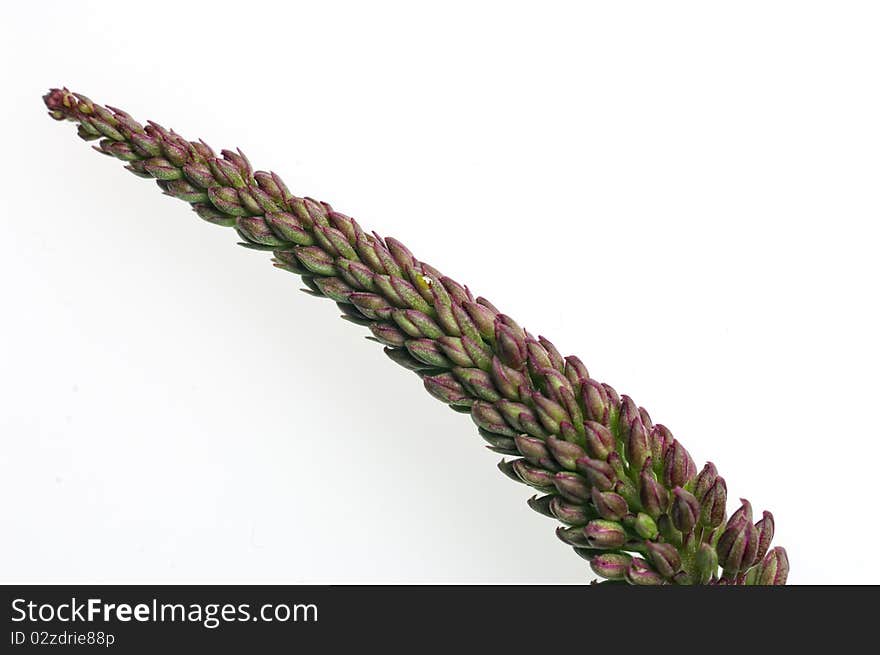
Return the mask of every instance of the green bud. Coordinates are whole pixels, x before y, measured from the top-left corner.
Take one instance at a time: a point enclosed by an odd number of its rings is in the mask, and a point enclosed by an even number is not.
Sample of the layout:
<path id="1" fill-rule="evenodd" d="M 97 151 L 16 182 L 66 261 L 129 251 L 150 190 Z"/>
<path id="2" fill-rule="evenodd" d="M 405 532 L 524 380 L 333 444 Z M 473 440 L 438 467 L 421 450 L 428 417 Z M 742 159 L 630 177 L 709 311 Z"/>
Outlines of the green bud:
<path id="1" fill-rule="evenodd" d="M 647 540 L 655 540 L 659 533 L 656 523 L 651 516 L 643 512 L 639 512 L 632 527 L 640 537 Z"/>
<path id="2" fill-rule="evenodd" d="M 707 543 L 702 543 L 699 548 L 696 555 L 696 567 L 699 580 L 699 584 L 707 584 L 718 574 L 718 558 L 717 553 L 714 547 Z"/>

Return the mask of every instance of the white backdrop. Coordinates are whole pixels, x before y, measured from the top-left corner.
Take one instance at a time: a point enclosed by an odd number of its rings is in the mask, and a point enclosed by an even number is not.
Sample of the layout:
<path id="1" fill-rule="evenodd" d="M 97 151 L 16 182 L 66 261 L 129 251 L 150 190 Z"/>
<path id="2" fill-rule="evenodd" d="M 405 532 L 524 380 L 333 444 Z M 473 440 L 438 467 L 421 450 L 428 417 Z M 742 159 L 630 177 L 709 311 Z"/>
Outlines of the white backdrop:
<path id="1" fill-rule="evenodd" d="M 47 118 L 39 96 L 61 84 L 216 146 L 241 146 L 257 168 L 279 171 L 294 192 L 326 200 L 487 297 L 525 326 L 585 361 L 594 376 L 633 396 L 683 441 L 699 464 L 711 458 L 728 481 L 732 510 L 741 495 L 776 514 L 777 543 L 788 547 L 792 583 L 880 582 L 871 547 L 880 535 L 873 512 L 878 456 L 878 233 L 880 162 L 880 8 L 873 2 L 385 3 L 154 2 L 145 3 L 67 2 L 18 3 L 0 26 L 2 117 L 0 277 L 5 301 L 0 332 L 0 521 L 0 580 L 7 582 L 586 582 L 590 569 L 553 536 L 554 523 L 525 506 L 531 491 L 502 477 L 470 421 L 429 398 L 416 377 L 390 363 L 363 330 L 338 319 L 335 305 L 298 293 L 299 279 L 271 268 L 268 255 L 238 249 L 234 232 L 211 226 L 75 137 L 73 127 Z"/>

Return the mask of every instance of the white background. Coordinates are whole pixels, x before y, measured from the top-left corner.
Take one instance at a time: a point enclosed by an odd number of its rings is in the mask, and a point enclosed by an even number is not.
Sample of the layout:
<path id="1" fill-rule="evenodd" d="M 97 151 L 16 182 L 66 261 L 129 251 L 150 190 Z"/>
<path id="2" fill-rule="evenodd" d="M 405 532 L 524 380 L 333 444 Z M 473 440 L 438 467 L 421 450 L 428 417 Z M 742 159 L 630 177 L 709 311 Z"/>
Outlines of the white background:
<path id="1" fill-rule="evenodd" d="M 278 171 L 294 192 L 327 200 L 371 229 L 402 239 L 413 251 L 587 363 L 593 375 L 635 398 L 682 440 L 699 463 L 714 461 L 728 481 L 732 510 L 741 495 L 776 514 L 777 542 L 789 550 L 793 583 L 880 583 L 875 557 L 878 442 L 878 217 L 880 213 L 880 8 L 873 2 L 381 3 L 60 2 L 20 3 L 7 9 L 0 32 L 2 156 L 0 408 L 0 580 L 7 582 L 491 582 L 584 583 L 590 569 L 553 536 L 554 523 L 526 507 L 529 490 L 502 477 L 467 416 L 454 414 L 426 394 L 415 376 L 390 363 L 363 330 L 338 319 L 335 305 L 298 293 L 299 279 L 271 268 L 268 256 L 236 247 L 236 234 L 210 225 L 75 137 L 73 126 L 48 119 L 39 96 L 61 84 L 220 147 L 241 146 L 257 167 Z"/>

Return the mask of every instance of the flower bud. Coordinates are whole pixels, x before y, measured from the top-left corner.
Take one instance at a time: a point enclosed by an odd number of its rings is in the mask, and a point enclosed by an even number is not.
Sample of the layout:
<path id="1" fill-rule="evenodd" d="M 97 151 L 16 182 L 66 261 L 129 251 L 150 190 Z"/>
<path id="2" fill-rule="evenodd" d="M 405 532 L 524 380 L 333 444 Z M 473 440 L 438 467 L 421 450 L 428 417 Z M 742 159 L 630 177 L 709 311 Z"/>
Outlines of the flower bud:
<path id="1" fill-rule="evenodd" d="M 602 383 L 602 386 L 604 389 L 608 398 L 609 407 L 609 411 L 615 411 L 619 412 L 620 405 L 621 401 L 620 397 L 616 390 L 608 384 Z"/>
<path id="2" fill-rule="evenodd" d="M 587 455 L 582 448 L 576 444 L 550 436 L 546 442 L 546 446 L 558 464 L 563 468 L 572 471 L 577 470 L 577 460 Z"/>
<path id="3" fill-rule="evenodd" d="M 475 302 L 467 301 L 461 304 L 476 327 L 481 336 L 485 339 L 490 339 L 494 338 L 495 328 L 495 319 L 497 314 L 487 307 Z"/>
<path id="4" fill-rule="evenodd" d="M 648 436 L 648 440 L 652 459 L 658 473 L 662 471 L 663 455 L 667 446 L 671 444 L 673 440 L 672 433 L 663 424 L 658 424 L 651 428 Z"/>
<path id="5" fill-rule="evenodd" d="M 643 424 L 646 430 L 646 434 L 650 432 L 654 425 L 650 416 L 647 410 L 643 407 L 639 407 L 638 410 Z"/>
<path id="6" fill-rule="evenodd" d="M 558 468 L 555 461 L 551 456 L 543 440 L 533 437 L 525 435 L 517 435 L 514 439 L 518 452 L 530 462 L 547 470 L 555 471 Z"/>
<path id="7" fill-rule="evenodd" d="M 513 460 L 511 464 L 513 470 L 522 482 L 543 491 L 552 491 L 554 478 L 552 473 L 546 470 L 531 464 L 524 459 Z"/>
<path id="8" fill-rule="evenodd" d="M 756 584 L 761 585 L 785 585 L 789 571 L 789 563 L 786 551 L 781 547 L 774 547 L 766 556 L 758 567 L 758 572 Z"/>
<path id="9" fill-rule="evenodd" d="M 727 493 L 726 483 L 723 477 L 717 476 L 711 485 L 702 497 L 701 502 L 700 521 L 701 525 L 711 528 L 717 527 L 723 523 L 726 515 Z"/>
<path id="10" fill-rule="evenodd" d="M 601 577 L 612 580 L 623 579 L 632 559 L 631 556 L 621 553 L 602 553 L 590 559 L 590 566 L 594 573 Z"/>
<path id="11" fill-rule="evenodd" d="M 526 387 L 526 378 L 521 372 L 504 364 L 498 356 L 492 357 L 491 372 L 492 377 L 499 392 L 506 398 L 513 400 L 521 400 L 520 389 Z"/>
<path id="12" fill-rule="evenodd" d="M 423 381 L 426 390 L 434 397 L 448 404 L 461 404 L 467 402 L 469 397 L 460 383 L 449 372 L 434 376 L 426 376 Z M 374 334 L 386 345 L 396 345 L 393 343 L 385 343 L 393 340 L 394 332 L 400 332 L 386 324 L 373 324 L 382 327 L 373 329 Z"/>
<path id="13" fill-rule="evenodd" d="M 697 477 L 694 484 L 694 495 L 701 503 L 704 497 L 719 475 L 716 468 L 712 462 L 707 462 L 702 470 Z"/>
<path id="14" fill-rule="evenodd" d="M 614 471 L 609 464 L 600 460 L 592 459 L 587 457 L 583 457 L 576 460 L 577 468 L 586 478 L 590 485 L 597 488 L 601 491 L 609 491 L 613 489 L 616 478 Z"/>
<path id="15" fill-rule="evenodd" d="M 656 521 L 659 532 L 665 541 L 671 543 L 677 547 L 681 547 L 683 543 L 683 535 L 672 523 L 672 521 L 668 513 L 660 516 Z"/>
<path id="16" fill-rule="evenodd" d="M 664 486 L 657 481 L 649 470 L 643 470 L 640 476 L 640 499 L 646 513 L 656 520 L 661 515 L 666 512 L 669 501 L 668 492 Z"/>
<path id="17" fill-rule="evenodd" d="M 580 475 L 569 471 L 557 472 L 553 479 L 553 483 L 561 495 L 568 500 L 575 503 L 587 501 L 590 497 L 590 491 L 586 479 Z"/>
<path id="18" fill-rule="evenodd" d="M 626 443 L 627 457 L 631 467 L 637 470 L 641 469 L 644 463 L 651 455 L 648 440 L 648 434 L 641 417 L 637 417 L 630 422 Z"/>
<path id="19" fill-rule="evenodd" d="M 643 586 L 648 585 L 660 585 L 665 584 L 665 580 L 661 575 L 651 568 L 647 561 L 638 557 L 633 557 L 625 574 L 625 578 L 630 584 Z"/>
<path id="20" fill-rule="evenodd" d="M 745 499 L 741 499 L 742 507 L 734 513 L 720 537 L 716 546 L 719 562 L 727 575 L 734 575 L 749 568 L 754 563 L 758 545 L 758 530 L 752 523 L 751 505 Z"/>
<path id="21" fill-rule="evenodd" d="M 471 368 L 457 367 L 451 370 L 458 380 L 469 390 L 472 395 L 489 402 L 494 402 L 500 399 L 500 397 L 496 390 L 488 373 L 479 369 Z"/>
<path id="22" fill-rule="evenodd" d="M 696 565 L 698 580 L 698 584 L 706 584 L 712 580 L 718 573 L 718 556 L 714 547 L 707 543 L 702 543 L 699 548 L 696 555 Z"/>
<path id="23" fill-rule="evenodd" d="M 505 419 L 508 425 L 515 426 L 519 431 L 523 431 L 533 436 L 544 438 L 546 434 L 529 407 L 524 404 L 503 399 L 498 401 L 494 404 L 495 408 L 500 412 Z M 408 342 L 408 346 L 415 341 L 422 341 L 420 340 L 412 340 Z"/>
<path id="24" fill-rule="evenodd" d="M 618 548 L 626 543 L 627 537 L 623 526 L 616 522 L 602 519 L 595 519 L 587 524 L 583 531 L 589 546 L 593 548 L 610 549 Z"/>
<path id="25" fill-rule="evenodd" d="M 633 528 L 638 535 L 644 539 L 649 540 L 655 539 L 658 535 L 658 528 L 654 520 L 647 514 L 641 511 L 636 517 L 633 526 Z"/>
<path id="26" fill-rule="evenodd" d="M 664 481 L 667 487 L 672 488 L 676 486 L 683 486 L 696 474 L 695 465 L 690 455 L 687 451 L 677 440 L 673 440 L 664 453 Z"/>
<path id="27" fill-rule="evenodd" d="M 695 526 L 700 515 L 700 505 L 695 496 L 681 487 L 676 487 L 673 491 L 673 499 L 671 509 L 671 518 L 674 526 L 684 534 L 690 533 Z"/>
<path id="28" fill-rule="evenodd" d="M 591 457 L 601 460 L 606 460 L 609 454 L 615 450 L 615 440 L 613 435 L 609 429 L 604 425 L 595 421 L 584 421 L 586 447 Z"/>
<path id="29" fill-rule="evenodd" d="M 568 525 L 575 526 L 585 526 L 595 514 L 588 515 L 582 503 L 572 503 L 557 495 L 553 495 L 549 504 L 549 508 L 552 515 L 560 521 Z"/>
<path id="30" fill-rule="evenodd" d="M 615 521 L 622 519 L 629 511 L 628 505 L 625 499 L 620 495 L 616 493 L 608 491 L 602 492 L 594 486 L 591 491 L 591 497 L 593 502 L 600 517 L 604 519 Z"/>
<path id="31" fill-rule="evenodd" d="M 532 401 L 539 420 L 542 426 L 550 433 L 558 434 L 560 430 L 560 422 L 569 419 L 569 415 L 564 407 L 555 401 L 550 399 L 538 392 L 532 392 Z"/>
<path id="32" fill-rule="evenodd" d="M 608 456 L 607 462 L 619 480 L 627 480 L 628 474 L 621 457 L 618 452 L 611 452 Z"/>
<path id="33" fill-rule="evenodd" d="M 609 398 L 605 388 L 602 384 L 592 379 L 587 379 L 582 382 L 582 387 L 581 394 L 585 409 L 585 416 L 590 420 L 607 426 L 610 414 L 610 407 Z"/>
<path id="34" fill-rule="evenodd" d="M 633 420 L 640 416 L 638 408 L 632 399 L 626 395 L 622 395 L 620 399 L 619 422 L 621 429 L 621 436 L 625 441 L 628 436 L 628 430 Z"/>
<path id="35" fill-rule="evenodd" d="M 650 560 L 657 572 L 667 579 L 671 579 L 678 572 L 681 567 L 681 558 L 677 549 L 672 545 L 668 543 L 660 543 L 649 541 L 646 544 Z"/>
<path id="36" fill-rule="evenodd" d="M 775 525 L 772 513 L 764 510 L 762 519 L 755 524 L 758 531 L 758 548 L 755 557 L 755 561 L 759 561 L 763 559 L 768 550 L 773 538 L 775 530 Z"/>
<path id="37" fill-rule="evenodd" d="M 500 320 L 496 320 L 495 325 L 495 350 L 498 356 L 504 364 L 516 370 L 520 370 L 524 367 L 528 353 L 523 333 L 508 326 Z"/>
<path id="38" fill-rule="evenodd" d="M 503 417 L 493 405 L 487 402 L 480 401 L 476 401 L 471 408 L 471 415 L 474 422 L 480 427 L 490 432 L 513 438 L 519 434 L 508 426 Z"/>
<path id="39" fill-rule="evenodd" d="M 564 358 L 565 365 L 562 370 L 574 389 L 579 389 L 582 383 L 590 378 L 588 369 L 578 357 L 572 355 Z"/>

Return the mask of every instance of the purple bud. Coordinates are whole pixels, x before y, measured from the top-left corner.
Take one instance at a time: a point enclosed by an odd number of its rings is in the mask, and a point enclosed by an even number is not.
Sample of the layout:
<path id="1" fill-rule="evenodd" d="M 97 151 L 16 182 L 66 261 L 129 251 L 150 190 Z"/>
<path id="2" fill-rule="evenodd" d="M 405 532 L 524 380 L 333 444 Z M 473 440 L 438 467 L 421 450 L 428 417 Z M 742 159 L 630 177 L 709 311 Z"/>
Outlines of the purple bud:
<path id="1" fill-rule="evenodd" d="M 386 323 L 378 322 L 370 323 L 370 329 L 376 339 L 382 344 L 393 347 L 403 347 L 406 341 L 406 335 L 395 327 Z M 447 403 L 452 401 L 445 399 L 441 396 L 435 396 Z M 426 387 L 430 393 L 434 394 L 428 386 L 428 383 L 426 378 Z M 456 382 L 460 392 L 464 392 L 461 386 Z M 335 278 L 323 278 L 328 280 Z"/>
<path id="2" fill-rule="evenodd" d="M 689 533 L 695 526 L 700 515 L 700 503 L 693 494 L 680 487 L 674 487 L 673 492 L 674 497 L 671 508 L 671 518 L 674 526 L 685 535 Z"/>
<path id="3" fill-rule="evenodd" d="M 528 352 L 522 332 L 513 329 L 500 320 L 495 320 L 495 349 L 502 362 L 513 369 L 520 370 L 524 367 Z"/>
<path id="4" fill-rule="evenodd" d="M 445 356 L 437 341 L 429 339 L 409 339 L 406 344 L 406 348 L 414 358 L 432 367 L 443 368 L 451 368 L 452 364 L 449 359 Z M 355 300 L 355 295 L 359 298 L 370 294 L 352 294 L 352 298 L 355 305 L 360 309 L 369 309 L 376 313 L 381 310 L 377 310 L 378 302 L 376 306 L 362 307 L 362 304 Z"/>
<path id="5" fill-rule="evenodd" d="M 590 547 L 605 549 L 611 549 L 618 548 L 626 543 L 626 533 L 624 529 L 619 523 L 612 521 L 600 519 L 596 519 L 588 523 L 583 532 Z"/>
<path id="6" fill-rule="evenodd" d="M 671 579 L 681 569 L 681 558 L 679 552 L 672 544 L 666 543 L 660 543 L 649 541 L 646 546 L 650 560 L 657 572 L 667 579 Z"/>
<path id="7" fill-rule="evenodd" d="M 557 467 L 555 462 L 552 458 L 543 440 L 533 437 L 525 435 L 519 435 L 513 438 L 518 451 L 524 457 L 531 463 L 548 470 L 556 470 Z"/>
<path id="8" fill-rule="evenodd" d="M 666 488 L 656 480 L 650 470 L 643 470 L 640 475 L 640 499 L 645 512 L 655 520 L 667 511 L 669 500 L 668 492 Z"/>
<path id="9" fill-rule="evenodd" d="M 607 520 L 616 521 L 620 520 L 628 513 L 629 509 L 627 502 L 622 496 L 616 493 L 608 491 L 602 492 L 594 486 L 591 491 L 591 497 L 593 502 L 600 517 Z"/>
<path id="10" fill-rule="evenodd" d="M 553 483 L 561 495 L 568 500 L 572 502 L 586 502 L 590 497 L 590 490 L 586 479 L 580 475 L 569 471 L 557 472 L 553 478 Z"/>
<path id="11" fill-rule="evenodd" d="M 604 424 L 608 423 L 610 408 L 609 398 L 604 386 L 600 383 L 591 379 L 582 380 L 581 396 L 584 404 L 586 418 L 597 423 Z"/>
<path id="12" fill-rule="evenodd" d="M 628 444 L 629 436 L 633 422 L 638 416 L 638 409 L 633 400 L 628 395 L 622 395 L 618 417 L 618 426 L 619 436 L 624 444 Z"/>
<path id="13" fill-rule="evenodd" d="M 664 481 L 667 487 L 683 486 L 696 474 L 695 465 L 690 455 L 687 451 L 677 440 L 673 440 L 664 453 Z"/>
<path id="14" fill-rule="evenodd" d="M 502 416 L 492 404 L 482 401 L 476 401 L 471 409 L 471 415 L 474 422 L 480 427 L 490 432 L 513 438 L 519 434 L 509 427 Z"/>
<path id="15" fill-rule="evenodd" d="M 654 425 L 650 416 L 650 415 L 646 409 L 642 407 L 638 408 L 641 420 L 646 429 L 646 432 L 650 432 Z"/>
<path id="16" fill-rule="evenodd" d="M 155 157 L 161 154 L 160 140 L 154 136 L 143 133 L 133 132 L 130 137 L 133 147 L 141 154 L 148 157 Z M 211 184 L 216 184 L 212 177 Z M 205 185 L 205 188 L 210 185 Z"/>
<path id="17" fill-rule="evenodd" d="M 659 467 L 663 461 L 663 455 L 667 446 L 671 444 L 673 440 L 672 434 L 667 427 L 661 424 L 657 424 L 651 428 L 648 436 L 648 440 L 652 459 Z"/>
<path id="18" fill-rule="evenodd" d="M 752 509 L 750 501 L 740 498 L 741 505 L 730 518 L 729 524 L 741 522 L 751 522 L 753 518 Z"/>
<path id="19" fill-rule="evenodd" d="M 553 400 L 561 403 L 563 400 L 563 393 L 573 397 L 573 389 L 569 380 L 560 372 L 553 368 L 543 368 L 537 370 L 537 374 L 544 383 L 547 393 Z M 580 421 L 583 420 L 581 416 Z"/>
<path id="20" fill-rule="evenodd" d="M 752 523 L 751 505 L 745 499 L 741 499 L 742 507 L 734 513 L 720 537 L 716 546 L 719 562 L 727 575 L 734 575 L 749 568 L 754 563 L 758 545 L 758 530 Z"/>
<path id="21" fill-rule="evenodd" d="M 764 510 L 762 519 L 755 524 L 758 532 L 758 548 L 755 557 L 756 561 L 763 559 L 768 550 L 773 538 L 775 530 L 775 525 L 772 513 Z"/>
<path id="22" fill-rule="evenodd" d="M 314 241 L 313 237 L 301 226 L 297 218 L 292 214 L 284 212 L 267 212 L 264 219 L 274 233 L 284 240 L 305 246 L 312 245 Z M 371 284 L 372 274 L 367 268 L 366 273 L 371 277 L 365 279 L 356 277 L 350 280 L 356 283 L 360 289 L 365 289 L 367 284 Z M 345 261 L 349 267 L 366 267 L 356 262 Z"/>
<path id="23" fill-rule="evenodd" d="M 491 375 L 501 395 L 511 400 L 521 400 L 520 389 L 527 386 L 525 376 L 519 371 L 504 364 L 498 356 L 494 356 L 492 362 Z"/>
<path id="24" fill-rule="evenodd" d="M 473 367 L 474 363 L 463 346 L 462 339 L 458 337 L 453 337 L 444 335 L 434 341 L 442 352 L 454 365 L 462 367 Z M 376 279 L 382 279 L 381 276 Z"/>
<path id="25" fill-rule="evenodd" d="M 660 585 L 665 584 L 665 580 L 660 574 L 653 570 L 646 560 L 638 557 L 633 557 L 629 567 L 625 574 L 625 578 L 630 584 L 642 586 L 649 585 Z"/>
<path id="26" fill-rule="evenodd" d="M 580 436 L 578 432 L 569 421 L 560 421 L 560 434 L 565 441 L 573 443 L 580 441 Z M 582 457 L 587 453 L 583 453 Z"/>
<path id="27" fill-rule="evenodd" d="M 495 406 L 504 417 L 507 423 L 512 426 L 533 436 L 545 438 L 546 434 L 529 407 L 524 404 L 511 401 L 504 399 L 495 402 Z"/>
<path id="28" fill-rule="evenodd" d="M 542 426 L 550 433 L 558 433 L 560 429 L 559 423 L 564 420 L 568 420 L 569 416 L 565 409 L 560 404 L 538 392 L 533 392 L 531 396 L 534 407 Z"/>
<path id="29" fill-rule="evenodd" d="M 714 483 L 718 475 L 715 465 L 711 462 L 707 462 L 702 470 L 697 477 L 694 484 L 694 494 L 697 499 L 702 502 L 703 498 Z"/>
<path id="30" fill-rule="evenodd" d="M 543 347 L 548 356 L 553 368 L 559 372 L 563 372 L 565 369 L 565 360 L 554 345 L 554 344 L 543 336 L 539 335 L 538 340 Z"/>
<path id="31" fill-rule="evenodd" d="M 759 566 L 759 570 L 756 583 L 760 585 L 785 585 L 786 583 L 789 571 L 789 563 L 786 551 L 781 547 L 775 547 L 768 553 Z"/>
<path id="32" fill-rule="evenodd" d="M 717 475 L 714 481 L 704 494 L 701 502 L 700 523 L 707 527 L 714 528 L 720 525 L 724 522 L 726 515 L 727 493 L 726 483 L 723 477 Z"/>
<path id="33" fill-rule="evenodd" d="M 646 459 L 651 455 L 648 442 L 648 435 L 640 416 L 630 421 L 626 443 L 627 445 L 627 455 L 631 467 L 637 470 L 641 469 Z"/>
<path id="34" fill-rule="evenodd" d="M 548 353 L 541 343 L 528 335 L 526 335 L 525 342 L 528 354 L 527 358 L 530 372 L 537 374 L 542 369 L 553 368 L 552 362 Z"/>
<path id="35" fill-rule="evenodd" d="M 579 358 L 575 356 L 565 357 L 564 373 L 571 383 L 572 387 L 576 389 L 580 387 L 582 383 L 590 378 L 589 373 L 587 368 Z"/>
<path id="36" fill-rule="evenodd" d="M 546 445 L 553 457 L 559 464 L 562 468 L 572 471 L 577 470 L 577 460 L 586 455 L 583 449 L 576 444 L 550 436 L 547 440 Z"/>
<path id="37" fill-rule="evenodd" d="M 564 499 L 558 495 L 553 495 L 549 505 L 550 511 L 555 518 L 564 523 L 571 526 L 583 526 L 588 523 L 589 518 L 582 503 L 572 503 Z"/>
<path id="38" fill-rule="evenodd" d="M 626 572 L 631 562 L 631 556 L 621 553 L 612 553 L 601 553 L 597 555 L 590 560 L 590 566 L 594 573 L 601 577 L 614 580 L 623 579 Z"/>
<path id="39" fill-rule="evenodd" d="M 451 373 L 444 373 L 436 376 L 426 376 L 424 379 L 424 385 L 426 389 L 431 395 L 448 404 L 461 405 L 471 405 L 471 399 L 462 386 L 454 377 Z"/>
<path id="40" fill-rule="evenodd" d="M 619 410 L 621 400 L 619 395 L 614 388 L 607 384 L 601 383 L 606 393 L 611 409 Z"/>
<path id="41" fill-rule="evenodd" d="M 336 274 L 334 258 L 317 246 L 295 247 L 295 254 L 300 263 L 309 271 L 318 275 L 331 276 Z M 369 293 L 356 293 L 351 295 L 350 301 L 363 311 L 364 315 L 374 319 L 388 319 L 391 309 L 385 299 L 380 296 Z"/>
<path id="42" fill-rule="evenodd" d="M 482 337 L 489 339 L 493 338 L 495 333 L 495 323 L 496 313 L 487 307 L 478 303 L 468 301 L 463 303 L 463 307 L 473 322 Z"/>
<path id="43" fill-rule="evenodd" d="M 540 490 L 547 491 L 551 490 L 553 486 L 553 474 L 545 469 L 533 465 L 523 459 L 513 460 L 511 465 L 513 470 L 524 483 Z"/>
<path id="44" fill-rule="evenodd" d="M 586 421 L 584 424 L 586 444 L 587 450 L 592 458 L 602 460 L 606 460 L 609 454 L 614 451 L 615 445 L 615 438 L 609 429 L 604 425 L 595 421 Z"/>
<path id="45" fill-rule="evenodd" d="M 609 464 L 600 460 L 583 457 L 576 460 L 577 468 L 586 478 L 590 485 L 597 488 L 602 491 L 609 491 L 613 489 L 616 478 L 614 471 Z"/>
<path id="46" fill-rule="evenodd" d="M 491 378 L 488 373 L 476 368 L 456 367 L 452 372 L 456 377 L 472 395 L 489 402 L 494 402 L 501 399 L 493 384 Z"/>

